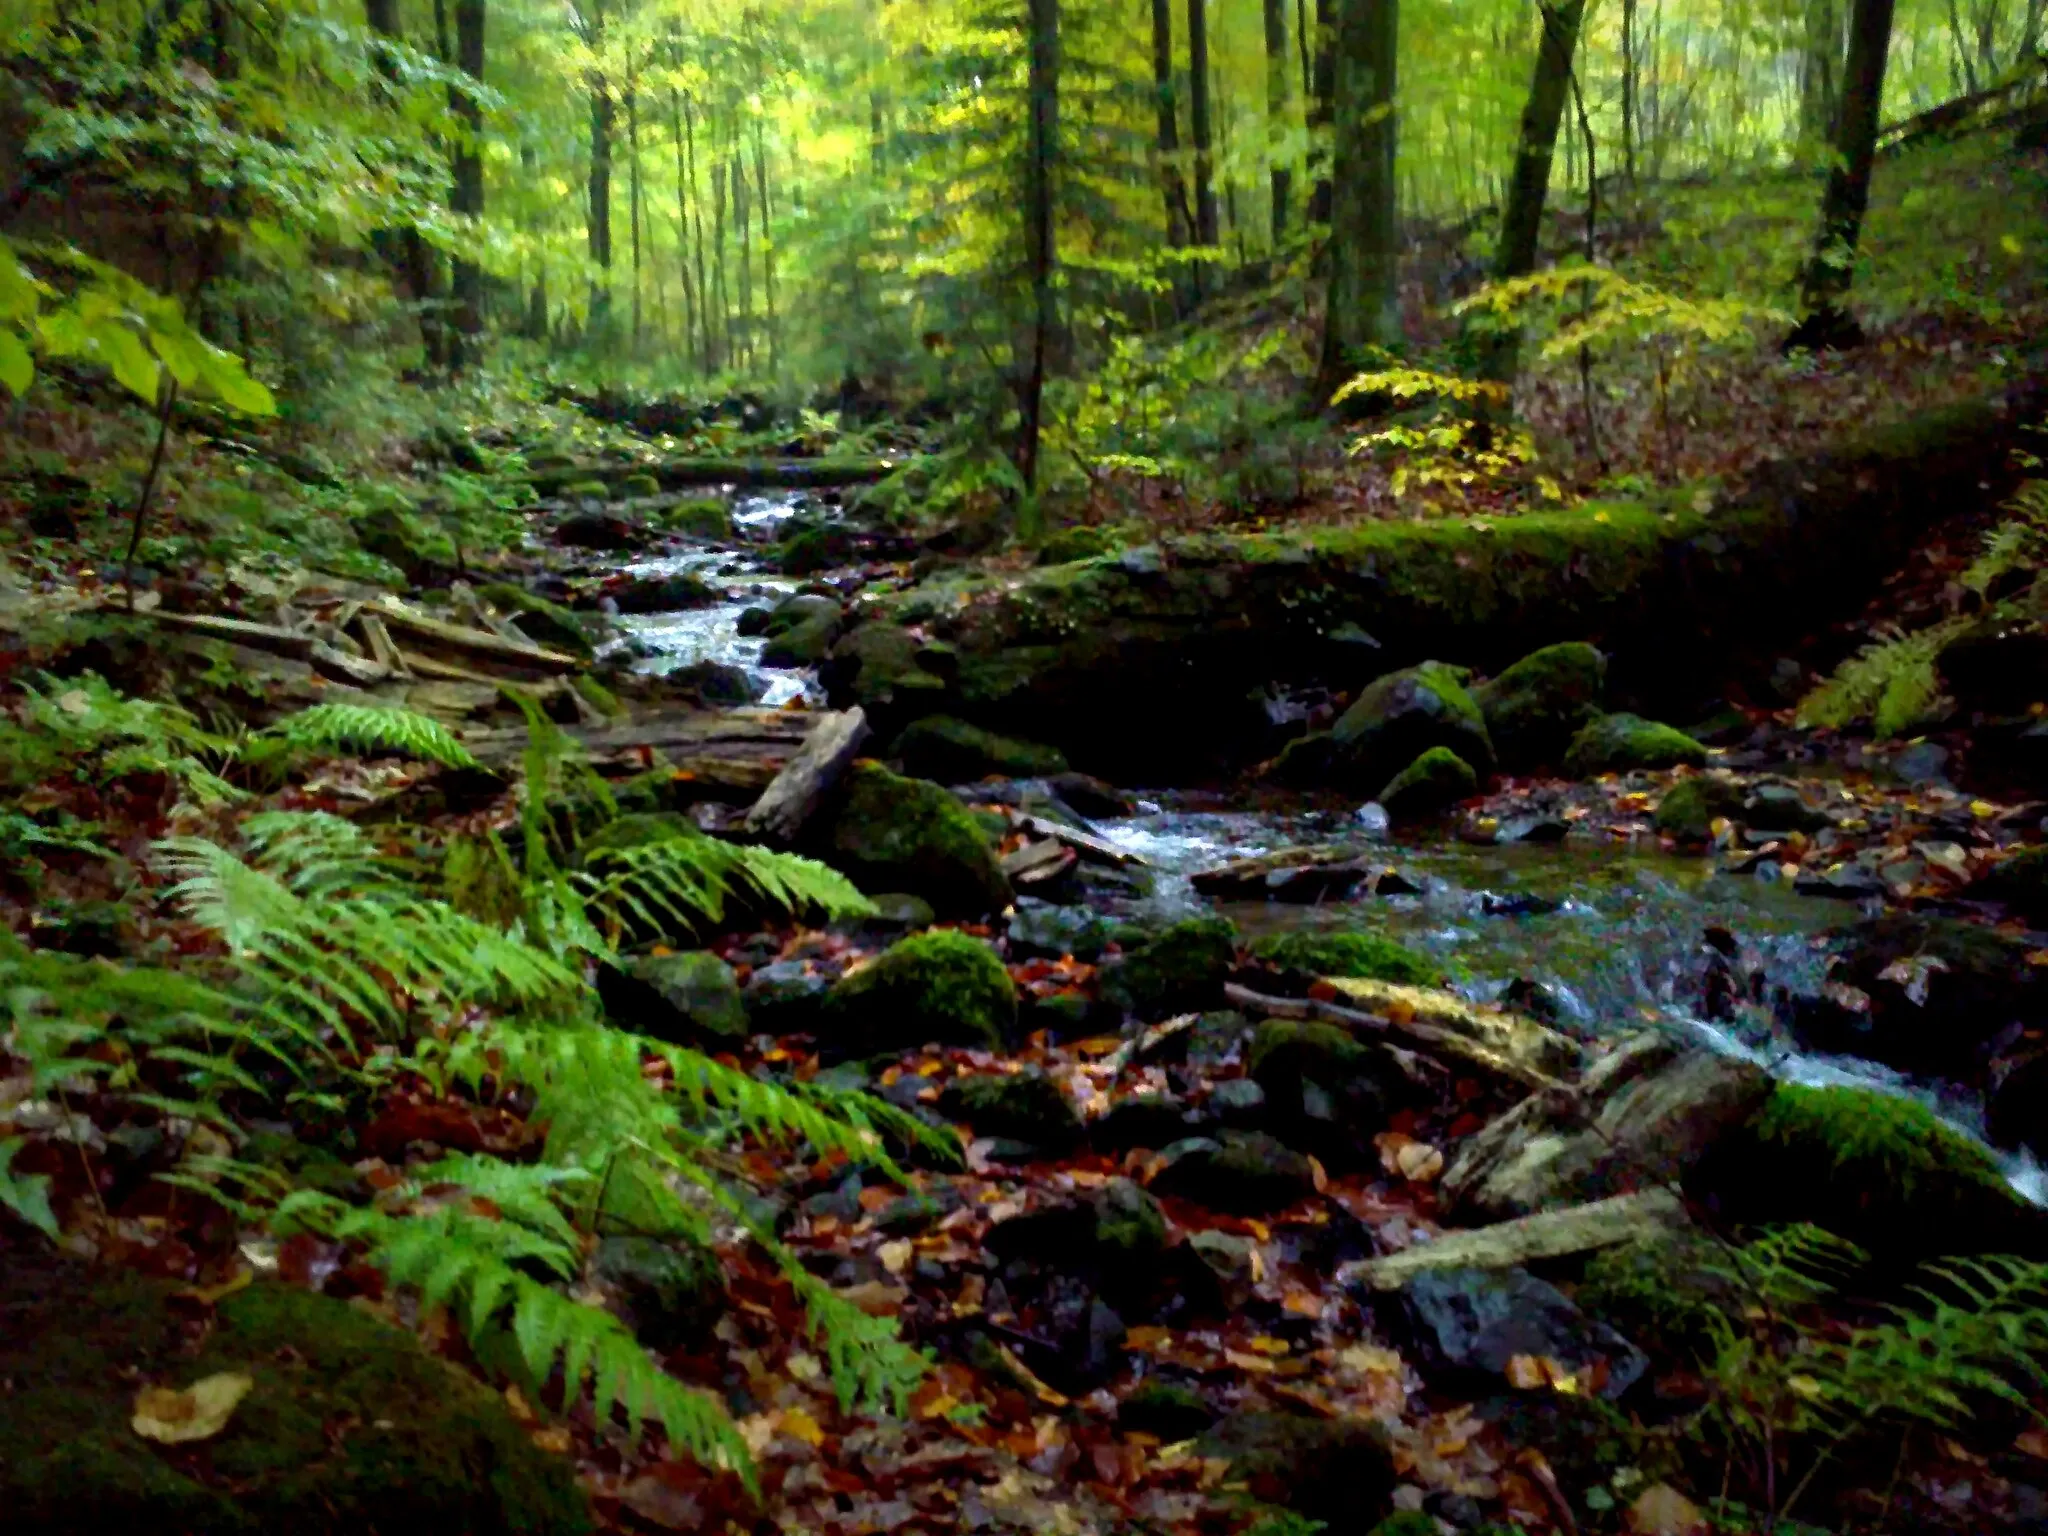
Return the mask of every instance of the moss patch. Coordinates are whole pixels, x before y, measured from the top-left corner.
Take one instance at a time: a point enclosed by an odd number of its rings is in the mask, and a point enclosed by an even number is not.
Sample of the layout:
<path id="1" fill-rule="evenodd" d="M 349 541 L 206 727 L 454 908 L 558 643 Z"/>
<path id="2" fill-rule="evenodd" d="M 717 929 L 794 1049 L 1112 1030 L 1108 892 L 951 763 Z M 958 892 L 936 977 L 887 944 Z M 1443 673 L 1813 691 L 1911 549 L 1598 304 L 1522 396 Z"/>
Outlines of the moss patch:
<path id="1" fill-rule="evenodd" d="M 578 1536 L 592 1527 L 566 1461 L 536 1451 L 495 1394 L 463 1373 L 422 1353 L 409 1336 L 346 1304 L 263 1281 L 221 1302 L 203 1342 L 165 1283 L 17 1254 L 0 1268 L 0 1421 L 0 1499 L 9 1533 L 36 1536 L 105 1531 L 172 1531 L 200 1536 L 359 1536 L 368 1531 L 458 1531 L 483 1536 Z M 248 1373 L 256 1383 L 220 1437 L 184 1448 L 152 1446 L 128 1427 L 134 1391 L 144 1381 L 179 1387 L 227 1369 Z"/>
<path id="2" fill-rule="evenodd" d="M 1234 964 L 1237 938 L 1235 926 L 1221 917 L 1199 917 L 1177 922 L 1129 952 L 1118 966 L 1104 974 L 1103 995 L 1144 1019 L 1200 1010 L 1220 1001 L 1222 986 Z"/>
<path id="3" fill-rule="evenodd" d="M 1450 980 L 1442 967 L 1429 957 L 1384 936 L 1361 932 L 1301 930 L 1262 938 L 1251 946 L 1254 957 L 1278 968 L 1319 976 L 1374 979 L 1423 987 L 1442 987 Z"/>
<path id="4" fill-rule="evenodd" d="M 903 1049 L 931 1042 L 997 1048 L 1016 1022 L 1016 989 L 990 945 L 954 930 L 937 930 L 903 940 L 835 985 L 827 999 L 826 1026 L 858 1053 Z"/>
<path id="5" fill-rule="evenodd" d="M 909 774 L 948 783 L 963 783 L 989 776 L 1016 777 L 1042 777 L 1065 772 L 1069 765 L 1059 750 L 990 732 L 949 716 L 929 716 L 908 726 L 899 736 L 894 750 Z"/>
<path id="6" fill-rule="evenodd" d="M 1559 761 L 1576 733 L 1599 714 L 1605 686 L 1606 658 L 1597 648 L 1584 642 L 1566 642 L 1544 647 L 1518 661 L 1474 692 L 1502 766 L 1518 773 Z"/>
<path id="7" fill-rule="evenodd" d="M 987 836 L 962 804 L 939 785 L 897 775 L 873 763 L 859 763 L 848 773 L 845 790 L 815 853 L 853 878 L 863 889 L 910 893 L 928 901 L 941 918 L 982 916 L 1008 907 L 1012 893 Z"/>
<path id="8" fill-rule="evenodd" d="M 1712 824 L 1716 819 L 1740 816 L 1744 798 L 1741 788 L 1728 780 L 1702 775 L 1680 780 L 1659 801 L 1653 820 L 1657 830 L 1685 843 L 1704 843 L 1712 837 Z"/>
<path id="9" fill-rule="evenodd" d="M 1566 771 L 1574 776 L 1703 765 L 1708 757 L 1707 747 L 1677 729 L 1632 714 L 1620 713 L 1602 716 L 1589 723 L 1574 736 L 1563 760 Z"/>
<path id="10" fill-rule="evenodd" d="M 1438 747 L 1447 748 L 1481 771 L 1491 770 L 1494 754 L 1482 713 L 1465 686 L 1466 674 L 1459 668 L 1433 661 L 1374 679 L 1336 723 L 1331 736 L 1339 780 L 1369 790 L 1379 787 L 1424 753 Z"/>
<path id="11" fill-rule="evenodd" d="M 714 540 L 732 538 L 734 530 L 730 511 L 722 500 L 714 498 L 699 498 L 680 502 L 665 513 L 661 519 L 664 525 L 672 531 L 694 537 Z"/>
<path id="12" fill-rule="evenodd" d="M 1437 815 L 1478 793 L 1478 776 L 1473 768 L 1448 747 L 1433 747 L 1423 753 L 1386 784 L 1377 797 L 1391 818 L 1411 820 Z"/>

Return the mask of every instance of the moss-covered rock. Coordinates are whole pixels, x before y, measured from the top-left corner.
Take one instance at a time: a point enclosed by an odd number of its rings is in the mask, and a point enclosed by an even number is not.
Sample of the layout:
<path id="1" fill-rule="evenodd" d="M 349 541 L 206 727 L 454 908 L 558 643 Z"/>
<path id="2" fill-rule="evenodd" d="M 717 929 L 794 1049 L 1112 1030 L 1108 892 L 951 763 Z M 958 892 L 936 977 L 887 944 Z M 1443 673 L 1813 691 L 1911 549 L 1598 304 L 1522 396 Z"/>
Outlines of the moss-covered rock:
<path id="1" fill-rule="evenodd" d="M 656 1039 L 685 1044 L 742 1037 L 748 1032 L 748 1020 L 735 972 L 721 958 L 704 950 L 637 958 L 600 974 L 599 988 L 609 1019 L 616 1025 Z"/>
<path id="2" fill-rule="evenodd" d="M 1371 1136 L 1383 1128 L 1402 1090 L 1399 1070 L 1387 1055 L 1330 1023 L 1273 1019 L 1260 1025 L 1247 1055 L 1247 1073 L 1265 1095 L 1264 1124 L 1284 1142 L 1340 1168 L 1358 1165 L 1372 1158 Z"/>
<path id="3" fill-rule="evenodd" d="M 1325 1523 L 1332 1534 L 1362 1532 L 1389 1513 L 1397 1479 L 1386 1429 L 1375 1421 L 1346 1415 L 1334 1418 L 1248 1410 L 1234 1413 L 1214 1426 L 1197 1444 L 1202 1456 L 1228 1461 L 1232 1480 L 1243 1482 L 1253 1497 Z"/>
<path id="4" fill-rule="evenodd" d="M 1666 769 L 1681 766 L 1702 766 L 1709 756 L 1705 746 L 1674 728 L 1632 714 L 1622 713 L 1599 716 L 1574 735 L 1564 757 L 1564 769 L 1574 776 L 1589 776 L 1601 773 Z"/>
<path id="5" fill-rule="evenodd" d="M 0 1504 L 10 1536 L 74 1536 L 81 1532 L 158 1531 L 186 1536 L 362 1536 L 366 1532 L 448 1531 L 484 1536 L 581 1536 L 592 1524 L 567 1460 L 537 1451 L 494 1392 L 420 1350 L 413 1338 L 341 1302 L 264 1281 L 220 1301 L 202 1335 L 168 1284 L 16 1252 L 0 1273 Z M 245 1373 L 255 1382 L 220 1436 L 188 1447 L 159 1447 L 133 1433 L 129 1423 L 138 1386 L 152 1383 L 178 1388 L 224 1370 Z"/>
<path id="6" fill-rule="evenodd" d="M 786 668 L 803 668 L 817 665 L 827 656 L 839 632 L 840 620 L 836 613 L 819 613 L 775 632 L 767 639 L 762 652 L 762 664 L 769 667 Z"/>
<path id="7" fill-rule="evenodd" d="M 813 851 L 867 889 L 906 892 L 927 899 L 941 918 L 979 917 L 1008 907 L 1012 893 L 988 838 L 960 802 L 938 785 L 897 775 L 874 763 L 859 763 L 847 774 L 844 791 L 829 813 Z"/>
<path id="8" fill-rule="evenodd" d="M 1495 756 L 1482 713 L 1465 686 L 1465 673 L 1444 663 L 1431 661 L 1372 680 L 1337 722 L 1331 733 L 1335 776 L 1347 786 L 1370 792 L 1378 789 L 1419 756 L 1435 747 L 1446 747 L 1480 772 L 1490 772 Z"/>
<path id="9" fill-rule="evenodd" d="M 819 675 L 835 708 L 861 705 L 878 731 L 885 734 L 918 717 L 945 711 L 957 671 L 957 657 L 950 647 L 934 644 L 901 626 L 869 621 L 836 641 Z"/>
<path id="10" fill-rule="evenodd" d="M 573 503 L 594 500 L 604 500 L 610 497 L 610 489 L 604 480 L 587 479 L 563 485 L 559 493 L 562 499 Z"/>
<path id="11" fill-rule="evenodd" d="M 1029 1068 L 1014 1074 L 993 1073 L 968 1075 L 950 1082 L 940 1096 L 940 1112 L 969 1124 L 977 1134 L 1011 1138 L 1051 1151 L 1069 1147 L 1079 1140 L 1083 1129 L 1071 1098 L 1041 1069 Z"/>
<path id="12" fill-rule="evenodd" d="M 1433 747 L 1424 752 L 1380 789 L 1377 798 L 1393 820 L 1418 820 L 1437 815 L 1478 793 L 1479 783 L 1475 770 L 1448 747 Z"/>
<path id="13" fill-rule="evenodd" d="M 863 543 L 857 531 L 840 524 L 813 524 L 797 528 L 782 542 L 777 554 L 778 567 L 786 575 L 807 576 L 851 564 L 859 558 Z"/>
<path id="14" fill-rule="evenodd" d="M 685 1238 L 662 1239 L 632 1235 L 608 1237 L 600 1241 L 592 1262 L 593 1276 L 614 1294 L 618 1312 L 644 1345 L 663 1352 L 703 1344 L 725 1309 L 725 1275 L 715 1252 Z"/>
<path id="15" fill-rule="evenodd" d="M 937 930 L 905 939 L 838 981 L 826 1000 L 825 1029 L 857 1054 L 903 1049 L 931 1042 L 991 1048 L 999 1046 L 1016 1022 L 1016 988 L 989 944 L 953 930 Z"/>
<path id="16" fill-rule="evenodd" d="M 1213 1006 L 1221 1000 L 1222 988 L 1235 962 L 1237 936 L 1235 926 L 1221 917 L 1196 917 L 1177 922 L 1128 952 L 1117 966 L 1103 972 L 1102 995 L 1142 1018 L 1158 1018 Z"/>
<path id="17" fill-rule="evenodd" d="M 935 715 L 915 721 L 900 734 L 893 749 L 908 774 L 945 783 L 965 783 L 991 776 L 1014 778 L 1043 777 L 1067 771 L 1067 761 L 1060 751 L 987 731 L 949 716 Z"/>
<path id="18" fill-rule="evenodd" d="M 1056 530 L 1047 536 L 1039 546 L 1035 558 L 1037 565 L 1055 565 L 1094 558 L 1113 553 L 1122 547 L 1122 539 L 1113 529 L 1097 526 L 1074 526 Z"/>
<path id="19" fill-rule="evenodd" d="M 1565 642 L 1534 651 L 1473 692 L 1503 769 L 1524 773 L 1559 762 L 1577 732 L 1600 713 L 1606 677 L 1606 658 L 1596 647 L 1582 642 Z"/>
<path id="20" fill-rule="evenodd" d="M 1339 930 L 1297 930 L 1260 938 L 1250 947 L 1254 957 L 1278 968 L 1314 976 L 1370 978 L 1416 986 L 1441 987 L 1449 980 L 1441 965 L 1428 956 L 1379 934 Z"/>
<path id="21" fill-rule="evenodd" d="M 2036 1252 L 2044 1245 L 2042 1214 L 2022 1202 L 2003 1179 L 1989 1154 L 1916 1101 L 1869 1089 L 1780 1084 L 1746 1132 L 1724 1138 L 1701 1164 L 1693 1182 L 1733 1220 L 1748 1222 L 1811 1222 L 1887 1258 L 1995 1251 Z"/>
<path id="22" fill-rule="evenodd" d="M 690 610 L 715 605 L 725 600 L 725 594 L 692 572 L 657 576 L 630 576 L 612 586 L 608 594 L 621 614 L 634 616 Z"/>
<path id="23" fill-rule="evenodd" d="M 1216 1416 L 1197 1390 L 1184 1383 L 1151 1378 L 1140 1383 L 1122 1397 L 1117 1406 L 1117 1422 L 1123 1430 L 1153 1435 L 1165 1442 L 1174 1443 L 1197 1435 L 1214 1423 Z"/>
<path id="24" fill-rule="evenodd" d="M 1660 800 L 1653 818 L 1656 829 L 1682 843 L 1699 844 L 1711 839 L 1713 821 L 1738 816 L 1742 810 L 1744 795 L 1740 786 L 1729 780 L 1708 774 L 1689 777 L 1673 785 Z"/>
<path id="25" fill-rule="evenodd" d="M 615 494 L 619 499 L 652 497 L 660 494 L 662 488 L 658 478 L 648 474 L 634 474 L 621 477 L 615 484 Z"/>
<path id="26" fill-rule="evenodd" d="M 1272 1136 L 1261 1132 L 1224 1131 L 1218 1138 L 1190 1137 L 1161 1151 L 1162 1165 L 1150 1184 L 1156 1194 L 1180 1197 L 1220 1212 L 1257 1216 L 1279 1211 L 1314 1192 L 1314 1175 L 1307 1158 Z"/>
<path id="27" fill-rule="evenodd" d="M 681 501 L 665 513 L 661 521 L 670 531 L 708 540 L 725 540 L 733 537 L 734 529 L 730 511 L 724 501 L 716 498 L 699 498 Z"/>

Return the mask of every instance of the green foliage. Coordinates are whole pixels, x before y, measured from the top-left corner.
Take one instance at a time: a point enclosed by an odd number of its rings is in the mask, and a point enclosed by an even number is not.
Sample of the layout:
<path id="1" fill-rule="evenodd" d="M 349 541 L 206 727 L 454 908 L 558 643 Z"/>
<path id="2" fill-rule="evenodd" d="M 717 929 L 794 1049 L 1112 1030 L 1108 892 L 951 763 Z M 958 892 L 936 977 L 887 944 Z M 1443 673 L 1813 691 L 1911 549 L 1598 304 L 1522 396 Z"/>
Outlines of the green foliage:
<path id="1" fill-rule="evenodd" d="M 1390 485 L 1395 497 L 1418 496 L 1425 502 L 1449 510 L 1470 510 L 1507 494 L 1532 494 L 1543 502 L 1562 503 L 1565 494 L 1555 479 L 1535 471 L 1537 455 L 1532 435 L 1503 421 L 1510 393 L 1504 385 L 1413 367 L 1395 367 L 1359 374 L 1344 384 L 1331 399 L 1333 406 L 1357 397 L 1424 407 L 1418 416 L 1378 426 L 1353 440 L 1351 452 L 1392 461 Z"/>
<path id="2" fill-rule="evenodd" d="M 1893 1094 L 1779 1083 L 1755 1124 L 1760 1141 L 1791 1146 L 1821 1146 L 1830 1150 L 1835 1171 L 1852 1170 L 1865 1185 L 1907 1198 L 1929 1181 L 1960 1181 L 2001 1186 L 1995 1163 L 1983 1149 L 1946 1125 L 1925 1104 Z"/>
<path id="3" fill-rule="evenodd" d="M 223 762 L 234 754 L 234 743 L 202 729 L 187 711 L 166 702 L 127 698 L 93 673 L 21 686 L 25 724 L 0 718 L 0 781 L 22 787 L 62 775 L 97 784 L 129 774 L 166 774 L 205 805 L 235 800 L 237 792 L 202 761 L 203 756 Z"/>
<path id="4" fill-rule="evenodd" d="M 454 768 L 478 767 L 475 757 L 442 722 L 403 708 L 324 702 L 279 720 L 263 732 L 297 751 L 339 756 L 399 755 Z"/>
<path id="5" fill-rule="evenodd" d="M 1798 722 L 1804 726 L 1841 728 L 1868 722 L 1880 738 L 1908 734 L 1934 716 L 1942 695 L 1935 661 L 1944 644 L 1967 626 L 1968 619 L 1950 619 L 1911 634 L 1898 634 L 1866 646 L 1802 699 L 1798 708 Z"/>
<path id="6" fill-rule="evenodd" d="M 0 1139 L 0 1206 L 53 1240 L 59 1237 L 59 1228 L 49 1200 L 50 1178 L 46 1175 L 21 1174 L 13 1172 L 10 1166 L 25 1143 L 22 1137 Z"/>

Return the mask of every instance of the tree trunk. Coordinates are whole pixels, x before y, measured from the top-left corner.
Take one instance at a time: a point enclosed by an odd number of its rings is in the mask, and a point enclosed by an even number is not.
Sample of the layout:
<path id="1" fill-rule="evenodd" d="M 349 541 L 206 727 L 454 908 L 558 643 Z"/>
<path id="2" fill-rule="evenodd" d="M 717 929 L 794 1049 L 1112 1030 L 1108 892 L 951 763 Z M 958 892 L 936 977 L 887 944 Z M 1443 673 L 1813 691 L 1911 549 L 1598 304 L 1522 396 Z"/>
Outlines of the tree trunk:
<path id="1" fill-rule="evenodd" d="M 1533 272 L 1537 258 L 1542 219 L 1560 123 L 1571 83 L 1573 62 L 1586 0 L 1545 1 L 1534 76 L 1521 121 L 1517 156 L 1505 204 L 1493 273 L 1495 280 L 1509 279 Z M 1519 363 L 1519 327 L 1504 325 L 1482 345 L 1481 376 L 1512 386 Z"/>
<path id="2" fill-rule="evenodd" d="M 415 312 L 425 363 L 430 370 L 438 370 L 445 362 L 444 335 L 436 308 L 437 266 L 432 249 L 415 227 L 379 232 L 373 238 L 373 246 L 383 255 L 401 281 Z M 381 41 L 373 49 L 374 63 L 383 82 L 379 95 L 385 104 L 391 104 L 397 66 L 389 48 L 383 45 L 402 41 L 397 0 L 366 0 L 366 22 L 371 32 Z"/>
<path id="3" fill-rule="evenodd" d="M 1296 23 L 1297 43 L 1300 65 L 1301 91 L 1304 102 L 1312 99 L 1314 90 L 1312 56 L 1312 37 L 1307 0 L 1296 0 Z"/>
<path id="4" fill-rule="evenodd" d="M 1194 159 L 1195 208 L 1195 243 L 1210 248 L 1219 244 L 1218 206 L 1213 181 L 1213 141 L 1210 102 L 1209 58 L 1206 22 L 1206 0 L 1187 0 L 1190 62 L 1190 93 Z M 1198 293 L 1206 287 L 1206 263 L 1195 267 Z"/>
<path id="5" fill-rule="evenodd" d="M 740 139 L 741 130 L 736 120 L 732 125 L 727 168 L 739 246 L 738 286 L 739 308 L 739 330 L 750 367 L 755 358 L 752 278 L 752 216 L 751 199 Z"/>
<path id="6" fill-rule="evenodd" d="M 1625 183 L 1632 192 L 1637 182 L 1638 96 L 1637 61 L 1635 36 L 1638 0 L 1623 0 L 1621 31 L 1622 69 L 1621 94 L 1622 140 Z"/>
<path id="7" fill-rule="evenodd" d="M 608 323 L 612 295 L 610 278 L 613 260 L 611 218 L 612 137 L 615 109 L 603 71 L 592 71 L 588 84 L 590 95 L 590 163 L 588 183 L 587 231 L 590 260 L 600 270 L 591 295 L 592 331 L 598 330 Z"/>
<path id="8" fill-rule="evenodd" d="M 1823 197 L 1819 230 L 1801 282 L 1804 317 L 1787 342 L 1788 347 L 1849 347 L 1862 341 L 1861 329 L 1841 305 L 1850 289 L 1860 228 L 1867 207 L 1895 0 L 1854 0 L 1845 73 L 1845 87 L 1837 120 L 1833 159 Z"/>
<path id="9" fill-rule="evenodd" d="M 1399 249 L 1395 173 L 1396 119 L 1394 111 L 1398 36 L 1398 0 L 1340 0 L 1335 43 L 1334 118 L 1331 227 L 1327 259 L 1329 287 L 1317 392 L 1319 404 L 1370 361 L 1368 349 L 1396 345 L 1401 335 L 1397 282 Z"/>
<path id="10" fill-rule="evenodd" d="M 1803 43 L 1800 64 L 1799 134 L 1802 146 L 1812 151 L 1826 145 L 1832 137 L 1840 90 L 1842 53 L 1840 0 L 1805 0 Z"/>
<path id="11" fill-rule="evenodd" d="M 1152 0 L 1153 73 L 1156 98 L 1158 148 L 1169 245 L 1176 250 L 1186 246 L 1192 220 L 1185 181 L 1181 173 L 1172 48 L 1172 0 Z M 1176 290 L 1181 275 L 1176 271 Z"/>
<path id="12" fill-rule="evenodd" d="M 686 356 L 691 353 L 697 336 L 699 305 L 691 268 L 689 237 L 691 200 L 685 150 L 685 129 L 680 94 L 671 86 L 671 111 L 675 158 L 679 264 L 684 304 L 683 349 Z"/>
<path id="13" fill-rule="evenodd" d="M 703 199 L 698 190 L 698 173 L 694 137 L 694 101 L 686 95 L 683 102 L 685 143 L 692 207 L 692 234 L 695 280 L 698 299 L 702 370 L 708 375 L 716 370 L 712 327 L 712 291 L 707 280 L 706 249 L 703 222 Z"/>
<path id="14" fill-rule="evenodd" d="M 453 159 L 452 211 L 469 221 L 468 238 L 481 239 L 477 224 L 484 211 L 484 186 L 481 147 L 483 123 L 481 106 L 473 90 L 450 88 L 450 104 L 461 134 Z M 450 369 L 458 371 L 473 357 L 483 330 L 481 265 L 473 259 L 457 259 L 452 264 L 453 337 L 449 352 Z M 485 72 L 486 0 L 455 0 L 456 66 L 480 87 Z"/>
<path id="15" fill-rule="evenodd" d="M 632 291 L 631 316 L 631 348 L 635 356 L 639 354 L 643 340 L 642 181 L 638 137 L 637 78 L 629 52 L 627 66 L 627 82 L 624 95 L 627 119 L 629 201 L 629 231 Z"/>
<path id="16" fill-rule="evenodd" d="M 762 256 L 764 315 L 768 349 L 768 366 L 771 374 L 775 371 L 779 347 L 778 326 L 776 310 L 776 277 L 773 242 L 770 233 L 771 208 L 764 125 L 757 116 L 754 125 L 754 146 L 757 187 L 756 208 Z"/>
<path id="17" fill-rule="evenodd" d="M 1316 0 L 1316 36 L 1313 86 L 1309 100 L 1307 120 L 1311 139 L 1311 158 L 1316 161 L 1317 169 L 1309 206 L 1309 218 L 1312 223 L 1327 225 L 1331 218 L 1332 192 L 1329 135 L 1334 92 L 1335 67 L 1336 0 Z"/>
<path id="18" fill-rule="evenodd" d="M 713 211 L 712 253 L 719 337 L 715 353 L 722 367 L 734 359 L 732 316 L 725 258 L 726 230 L 726 163 L 716 157 L 714 136 L 711 176 Z"/>
<path id="19" fill-rule="evenodd" d="M 1059 69 L 1059 0 L 1027 0 L 1029 32 L 1028 106 L 1029 122 L 1025 184 L 1025 220 L 1028 264 L 1033 296 L 1033 312 L 1028 363 L 1022 390 L 1017 466 L 1026 487 L 1035 492 L 1045 376 L 1056 324 L 1054 166 L 1057 149 Z"/>
<path id="20" fill-rule="evenodd" d="M 1285 238 L 1292 185 L 1292 164 L 1286 153 L 1290 65 L 1287 50 L 1286 0 L 1264 0 L 1265 41 L 1267 58 L 1267 113 L 1270 198 L 1270 235 L 1276 253 Z"/>

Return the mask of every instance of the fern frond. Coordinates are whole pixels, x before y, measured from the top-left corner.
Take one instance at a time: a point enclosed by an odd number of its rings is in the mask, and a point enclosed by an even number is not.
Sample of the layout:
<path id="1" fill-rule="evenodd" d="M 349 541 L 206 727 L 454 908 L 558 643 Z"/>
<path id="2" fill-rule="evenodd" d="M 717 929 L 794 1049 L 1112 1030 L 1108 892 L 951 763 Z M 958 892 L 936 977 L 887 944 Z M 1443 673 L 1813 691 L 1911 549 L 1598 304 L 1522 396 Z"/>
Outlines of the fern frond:
<path id="1" fill-rule="evenodd" d="M 368 706 L 335 702 L 315 705 L 275 722 L 261 734 L 300 750 L 335 755 L 399 755 L 454 768 L 479 767 L 476 758 L 444 724 L 427 716 L 400 707 Z"/>
<path id="2" fill-rule="evenodd" d="M 702 836 L 679 836 L 652 843 L 594 852 L 580 876 L 587 902 L 618 928 L 630 923 L 647 932 L 689 934 L 723 920 L 727 896 L 737 895 L 764 911 L 780 915 L 816 915 L 833 920 L 869 915 L 874 907 L 847 878 L 823 864 L 799 856 Z"/>
<path id="3" fill-rule="evenodd" d="M 805 1307 L 809 1337 L 821 1347 L 842 1412 L 861 1404 L 902 1416 L 907 1410 L 909 1397 L 929 1369 L 930 1355 L 902 1343 L 891 1319 L 872 1317 L 804 1268 L 793 1254 L 781 1254 L 783 1273 Z"/>
<path id="4" fill-rule="evenodd" d="M 1942 696 L 1935 660 L 1943 647 L 1968 621 L 1948 620 L 1917 633 L 1872 644 L 1847 661 L 1802 700 L 1797 711 L 1801 726 L 1844 727 L 1868 721 L 1879 736 L 1890 737 L 1905 733 L 1929 718 Z"/>

